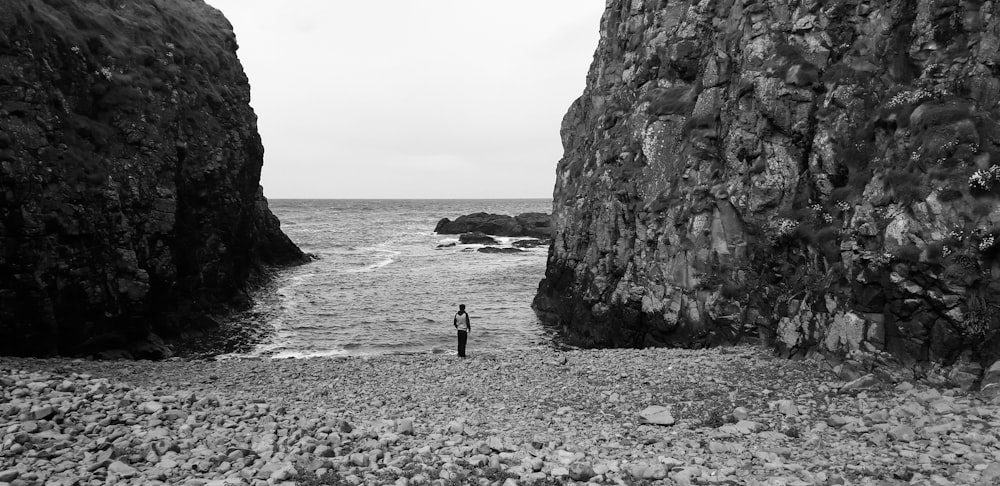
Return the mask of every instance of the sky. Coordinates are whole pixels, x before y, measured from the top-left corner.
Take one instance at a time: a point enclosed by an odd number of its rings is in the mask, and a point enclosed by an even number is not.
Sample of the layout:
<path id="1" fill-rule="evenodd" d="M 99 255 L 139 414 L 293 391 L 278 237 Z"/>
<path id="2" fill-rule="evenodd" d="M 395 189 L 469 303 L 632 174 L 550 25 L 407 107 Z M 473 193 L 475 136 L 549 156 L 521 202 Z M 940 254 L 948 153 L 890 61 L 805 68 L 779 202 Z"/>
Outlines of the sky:
<path id="1" fill-rule="evenodd" d="M 206 0 L 224 13 L 233 25 L 239 46 L 238 54 L 251 84 L 251 98 L 265 150 L 261 181 L 267 198 L 551 198 L 556 166 L 563 152 L 559 135 L 561 119 L 574 99 L 581 95 L 597 41 L 605 0 L 293 0 Z"/>

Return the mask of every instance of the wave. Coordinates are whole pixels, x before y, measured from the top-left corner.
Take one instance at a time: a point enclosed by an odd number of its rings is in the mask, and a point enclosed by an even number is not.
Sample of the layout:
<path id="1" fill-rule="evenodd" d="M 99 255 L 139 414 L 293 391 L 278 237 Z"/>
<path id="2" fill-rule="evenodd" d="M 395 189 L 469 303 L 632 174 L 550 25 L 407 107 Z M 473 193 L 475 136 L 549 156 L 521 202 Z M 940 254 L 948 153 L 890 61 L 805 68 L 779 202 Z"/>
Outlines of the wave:
<path id="1" fill-rule="evenodd" d="M 380 253 L 385 253 L 390 255 L 377 262 L 368 265 L 362 268 L 345 270 L 343 273 L 365 273 L 374 271 L 391 264 L 395 262 L 402 252 L 393 250 L 375 250 Z"/>

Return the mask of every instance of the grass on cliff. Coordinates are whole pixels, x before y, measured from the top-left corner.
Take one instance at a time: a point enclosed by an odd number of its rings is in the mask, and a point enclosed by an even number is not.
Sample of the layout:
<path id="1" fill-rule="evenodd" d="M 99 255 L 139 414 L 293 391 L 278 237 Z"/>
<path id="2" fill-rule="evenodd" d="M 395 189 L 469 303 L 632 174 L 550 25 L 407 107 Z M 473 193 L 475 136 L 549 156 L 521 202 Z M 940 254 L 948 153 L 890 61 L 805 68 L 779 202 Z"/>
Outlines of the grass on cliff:
<path id="1" fill-rule="evenodd" d="M 207 63 L 205 69 L 214 70 L 220 67 L 217 48 L 220 44 L 231 50 L 235 49 L 235 38 L 230 24 L 214 9 L 201 1 L 153 0 L 146 2 L 123 2 L 119 0 L 6 0 L 12 4 L 5 6 L 5 22 L 37 30 L 50 43 L 55 43 L 59 49 L 71 49 L 90 64 L 113 70 L 112 64 L 116 61 L 135 59 L 147 67 L 168 58 L 173 62 L 183 65 L 188 58 Z"/>

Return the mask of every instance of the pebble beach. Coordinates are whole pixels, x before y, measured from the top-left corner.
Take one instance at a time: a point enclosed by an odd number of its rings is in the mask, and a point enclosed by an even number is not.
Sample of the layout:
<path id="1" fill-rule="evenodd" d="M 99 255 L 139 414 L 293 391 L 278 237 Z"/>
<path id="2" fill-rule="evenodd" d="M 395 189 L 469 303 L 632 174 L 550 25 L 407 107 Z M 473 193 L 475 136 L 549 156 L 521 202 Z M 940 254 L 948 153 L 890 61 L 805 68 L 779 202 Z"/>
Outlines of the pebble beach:
<path id="1" fill-rule="evenodd" d="M 823 359 L 793 361 L 774 357 L 766 348 L 746 345 L 712 349 L 470 351 L 470 358 L 425 354 L 337 358 L 132 361 L 0 358 L 0 485 L 395 485 L 664 484 L 795 485 L 1000 484 L 1000 404 L 968 391 L 939 387 L 905 374 L 879 372 L 844 381 Z"/>

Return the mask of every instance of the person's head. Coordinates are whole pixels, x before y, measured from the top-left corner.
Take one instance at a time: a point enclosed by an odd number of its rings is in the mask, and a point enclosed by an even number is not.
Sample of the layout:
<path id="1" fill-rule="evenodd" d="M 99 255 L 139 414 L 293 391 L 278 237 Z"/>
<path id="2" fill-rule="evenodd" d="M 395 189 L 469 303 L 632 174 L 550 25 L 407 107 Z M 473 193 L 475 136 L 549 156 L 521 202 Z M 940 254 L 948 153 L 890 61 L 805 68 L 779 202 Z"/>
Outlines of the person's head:
<path id="1" fill-rule="evenodd" d="M 466 307 L 465 304 L 460 304 L 459 306 L 459 310 L 462 311 L 464 311 Z"/>

